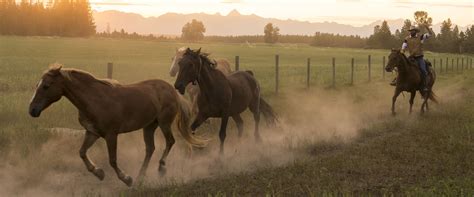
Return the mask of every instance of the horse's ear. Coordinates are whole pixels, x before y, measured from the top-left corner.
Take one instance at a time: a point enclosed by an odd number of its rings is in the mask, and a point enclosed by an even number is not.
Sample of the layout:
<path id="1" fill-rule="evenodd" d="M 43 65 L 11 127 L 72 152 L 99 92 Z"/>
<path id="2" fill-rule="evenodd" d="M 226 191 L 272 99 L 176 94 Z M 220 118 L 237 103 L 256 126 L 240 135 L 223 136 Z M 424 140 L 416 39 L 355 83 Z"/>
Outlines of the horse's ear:
<path id="1" fill-rule="evenodd" d="M 50 65 L 50 67 L 49 72 L 54 76 L 59 75 L 62 68 L 62 65 L 57 63 Z"/>
<path id="2" fill-rule="evenodd" d="M 185 53 L 185 54 L 189 54 L 193 51 L 188 47 L 187 47 Z"/>
<path id="3" fill-rule="evenodd" d="M 201 51 L 201 48 L 199 48 L 196 52 L 197 55 L 199 55 Z"/>

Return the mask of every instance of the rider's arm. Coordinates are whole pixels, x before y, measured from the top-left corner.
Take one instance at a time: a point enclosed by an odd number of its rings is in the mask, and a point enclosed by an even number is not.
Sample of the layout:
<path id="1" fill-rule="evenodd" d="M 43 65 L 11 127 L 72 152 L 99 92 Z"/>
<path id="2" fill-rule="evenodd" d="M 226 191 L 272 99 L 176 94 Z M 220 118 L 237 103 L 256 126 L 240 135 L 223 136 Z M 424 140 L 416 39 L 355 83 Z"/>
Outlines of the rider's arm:
<path id="1" fill-rule="evenodd" d="M 431 28 L 425 27 L 425 28 L 429 31 L 421 36 L 421 41 L 423 42 L 425 41 L 433 35 L 434 35 L 433 30 Z"/>

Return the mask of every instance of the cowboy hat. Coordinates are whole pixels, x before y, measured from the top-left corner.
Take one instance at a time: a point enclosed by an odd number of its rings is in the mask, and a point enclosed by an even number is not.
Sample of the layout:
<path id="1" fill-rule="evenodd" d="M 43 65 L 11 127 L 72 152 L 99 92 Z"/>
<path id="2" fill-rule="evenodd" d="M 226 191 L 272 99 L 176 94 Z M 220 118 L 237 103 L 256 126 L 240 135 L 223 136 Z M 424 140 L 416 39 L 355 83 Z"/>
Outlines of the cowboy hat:
<path id="1" fill-rule="evenodd" d="M 419 27 L 413 26 L 412 25 L 408 31 L 414 31 L 418 32 L 421 31 L 417 28 Z"/>

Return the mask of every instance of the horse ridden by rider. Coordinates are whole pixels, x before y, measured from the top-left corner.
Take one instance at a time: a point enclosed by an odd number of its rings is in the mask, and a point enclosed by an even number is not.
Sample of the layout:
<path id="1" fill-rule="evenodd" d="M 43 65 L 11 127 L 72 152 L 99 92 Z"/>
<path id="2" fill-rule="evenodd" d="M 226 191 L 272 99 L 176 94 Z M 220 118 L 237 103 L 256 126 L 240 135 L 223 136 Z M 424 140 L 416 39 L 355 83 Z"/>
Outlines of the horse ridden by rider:
<path id="1" fill-rule="evenodd" d="M 419 67 L 421 72 L 423 92 L 429 92 L 428 86 L 429 80 L 429 70 L 425 61 L 424 57 L 423 46 L 424 42 L 434 34 L 431 28 L 424 26 L 428 33 L 423 34 L 419 35 L 420 29 L 412 25 L 409 30 L 410 35 L 406 37 L 402 45 L 402 53 L 404 53 L 407 49 L 410 55 L 409 59 L 414 60 Z M 398 77 L 391 82 L 391 85 L 396 86 L 398 82 Z"/>

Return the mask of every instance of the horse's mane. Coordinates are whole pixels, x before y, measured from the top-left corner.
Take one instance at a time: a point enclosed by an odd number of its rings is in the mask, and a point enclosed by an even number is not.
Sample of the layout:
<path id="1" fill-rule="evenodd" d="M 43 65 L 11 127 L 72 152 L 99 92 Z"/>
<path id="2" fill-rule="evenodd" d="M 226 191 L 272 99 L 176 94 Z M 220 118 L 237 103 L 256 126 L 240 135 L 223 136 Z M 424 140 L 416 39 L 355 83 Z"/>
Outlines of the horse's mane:
<path id="1" fill-rule="evenodd" d="M 408 66 L 415 67 L 418 65 L 414 64 L 413 63 L 404 53 L 400 53 L 402 57 L 408 64 Z"/>
<path id="2" fill-rule="evenodd" d="M 214 59 L 210 59 L 209 56 L 211 55 L 210 53 L 200 52 L 199 55 L 202 61 L 209 64 L 210 66 L 210 67 L 215 69 L 217 65 L 216 61 Z M 181 57 L 185 55 L 188 48 L 189 47 L 181 47 L 177 49 L 177 55 L 181 55 Z M 198 53 L 197 52 L 192 50 L 191 52 L 194 54 Z"/>
<path id="3" fill-rule="evenodd" d="M 70 81 L 74 81 L 78 80 L 77 77 L 80 77 L 87 80 L 92 81 L 98 82 L 105 85 L 112 87 L 114 87 L 118 85 L 120 85 L 118 81 L 111 79 L 101 79 L 97 78 L 92 74 L 86 71 L 81 70 L 72 68 L 63 68 L 61 69 L 60 70 L 60 74 L 65 78 Z M 50 69 L 48 72 L 55 68 L 53 67 L 63 66 L 59 64 L 54 64 Z"/>
<path id="4" fill-rule="evenodd" d="M 202 61 L 207 63 L 211 68 L 216 69 L 217 64 L 215 60 L 211 60 L 210 57 L 209 59 L 210 53 L 200 53 L 199 55 Z"/>

